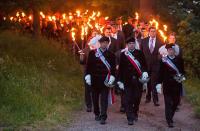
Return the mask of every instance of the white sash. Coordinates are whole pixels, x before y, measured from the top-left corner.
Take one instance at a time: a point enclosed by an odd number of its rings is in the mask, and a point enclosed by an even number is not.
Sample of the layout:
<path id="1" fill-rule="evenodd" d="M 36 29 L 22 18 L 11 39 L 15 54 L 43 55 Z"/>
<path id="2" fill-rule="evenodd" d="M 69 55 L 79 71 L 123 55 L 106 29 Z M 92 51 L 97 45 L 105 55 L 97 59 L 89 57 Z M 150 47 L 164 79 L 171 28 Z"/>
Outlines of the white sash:
<path id="1" fill-rule="evenodd" d="M 178 69 L 174 63 L 167 57 L 163 57 L 162 60 L 164 63 L 165 63 L 171 68 L 175 71 L 176 71 L 177 74 L 181 74 L 180 73 Z"/>
<path id="2" fill-rule="evenodd" d="M 142 75 L 141 66 L 138 60 L 136 59 L 135 58 L 127 49 L 124 53 L 127 57 L 128 59 L 136 70 L 139 76 L 141 76 Z"/>
<path id="3" fill-rule="evenodd" d="M 106 67 L 108 71 L 108 74 L 105 81 L 108 82 L 109 78 L 110 80 L 111 70 L 111 66 L 110 65 L 103 55 L 100 49 L 101 48 L 97 48 L 95 55 L 96 57 L 100 58 L 100 59 Z"/>

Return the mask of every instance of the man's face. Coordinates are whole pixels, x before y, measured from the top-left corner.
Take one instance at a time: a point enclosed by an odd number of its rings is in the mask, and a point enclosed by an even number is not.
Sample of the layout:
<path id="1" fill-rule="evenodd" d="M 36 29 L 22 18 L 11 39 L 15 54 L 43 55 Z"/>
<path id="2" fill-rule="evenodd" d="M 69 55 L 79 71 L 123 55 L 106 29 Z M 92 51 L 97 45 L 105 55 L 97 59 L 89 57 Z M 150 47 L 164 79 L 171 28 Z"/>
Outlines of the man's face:
<path id="1" fill-rule="evenodd" d="M 170 48 L 166 51 L 168 51 L 168 55 L 170 56 L 174 56 L 175 54 L 175 50 L 172 48 Z"/>
<path id="2" fill-rule="evenodd" d="M 105 41 L 100 43 L 100 48 L 105 49 L 108 47 L 109 42 Z"/>
<path id="3" fill-rule="evenodd" d="M 133 23 L 132 19 L 128 19 L 128 23 L 131 24 Z"/>
<path id="4" fill-rule="evenodd" d="M 120 19 L 115 22 L 119 25 L 123 24 L 122 23 L 122 20 Z"/>
<path id="5" fill-rule="evenodd" d="M 116 26 L 112 26 L 112 28 L 111 29 L 113 34 L 115 34 L 117 31 L 117 27 Z"/>
<path id="6" fill-rule="evenodd" d="M 147 36 L 147 32 L 144 28 L 142 31 L 141 29 L 141 33 L 142 37 L 146 37 Z"/>
<path id="7" fill-rule="evenodd" d="M 104 34 L 106 37 L 110 37 L 112 32 L 111 33 L 111 29 L 106 29 L 104 33 Z"/>
<path id="8" fill-rule="evenodd" d="M 173 45 L 176 41 L 176 40 L 175 36 L 171 35 L 170 35 L 168 39 L 169 43 L 173 43 Z"/>
<path id="9" fill-rule="evenodd" d="M 135 48 L 135 43 L 131 42 L 127 44 L 128 50 L 134 50 Z"/>
<path id="10" fill-rule="evenodd" d="M 92 37 L 95 37 L 97 34 L 97 32 L 95 31 L 92 32 Z"/>
<path id="11" fill-rule="evenodd" d="M 156 29 L 150 29 L 149 34 L 151 38 L 152 36 L 152 38 L 156 37 Z"/>

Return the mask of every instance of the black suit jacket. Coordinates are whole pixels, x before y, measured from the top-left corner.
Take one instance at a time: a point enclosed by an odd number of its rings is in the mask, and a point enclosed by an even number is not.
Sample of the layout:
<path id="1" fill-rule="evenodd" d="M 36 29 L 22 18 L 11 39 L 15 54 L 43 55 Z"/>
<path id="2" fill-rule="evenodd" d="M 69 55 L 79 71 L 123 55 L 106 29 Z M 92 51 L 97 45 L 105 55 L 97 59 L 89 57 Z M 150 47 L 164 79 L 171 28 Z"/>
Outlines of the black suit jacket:
<path id="1" fill-rule="evenodd" d="M 86 74 L 90 74 L 91 76 L 91 78 L 92 86 L 99 87 L 105 87 L 104 82 L 108 73 L 108 71 L 106 67 L 100 59 L 95 56 L 96 50 L 93 50 L 89 52 L 89 54 L 87 62 L 86 70 Z M 107 60 L 111 67 L 111 75 L 115 76 L 115 66 L 116 68 L 115 61 L 115 55 L 111 52 L 107 50 L 101 54 L 105 55 L 104 56 L 106 60 Z"/>
<path id="2" fill-rule="evenodd" d="M 116 39 L 112 37 L 110 37 L 111 43 L 108 48 L 109 51 L 115 54 L 117 52 L 118 48 L 118 43 L 117 39 Z"/>
<path id="3" fill-rule="evenodd" d="M 123 32 L 122 31 L 118 31 L 117 34 L 117 51 L 118 51 L 125 48 L 125 37 Z"/>
<path id="4" fill-rule="evenodd" d="M 132 81 L 132 77 L 134 76 L 138 78 L 140 77 L 137 72 L 137 70 L 136 70 L 128 59 L 124 52 L 123 51 L 120 55 L 120 62 L 119 67 L 118 80 L 122 82 L 126 85 L 130 85 L 133 84 Z M 147 71 L 145 60 L 144 54 L 141 52 L 143 51 L 137 50 L 136 49 L 132 52 L 131 53 L 135 58 L 140 63 L 142 72 Z"/>
<path id="5" fill-rule="evenodd" d="M 160 65 L 160 61 L 161 57 L 159 53 L 159 48 L 163 45 L 157 36 L 156 41 L 153 53 L 150 52 L 149 45 L 149 38 L 151 37 L 148 37 L 144 39 L 141 42 L 141 49 L 144 54 L 147 65 L 148 71 L 151 72 L 158 72 L 159 70 Z"/>

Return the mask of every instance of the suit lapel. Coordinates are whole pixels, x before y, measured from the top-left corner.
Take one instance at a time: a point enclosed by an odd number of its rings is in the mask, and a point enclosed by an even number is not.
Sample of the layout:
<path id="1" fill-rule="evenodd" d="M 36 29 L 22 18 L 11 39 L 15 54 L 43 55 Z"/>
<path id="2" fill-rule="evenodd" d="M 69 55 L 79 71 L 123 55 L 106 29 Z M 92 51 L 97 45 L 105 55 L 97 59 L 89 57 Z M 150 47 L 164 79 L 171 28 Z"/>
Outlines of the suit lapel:
<path id="1" fill-rule="evenodd" d="M 151 53 L 149 47 L 149 41 L 150 37 L 148 37 L 147 41 L 146 44 L 147 42 L 146 47 L 146 49 L 150 55 Z"/>

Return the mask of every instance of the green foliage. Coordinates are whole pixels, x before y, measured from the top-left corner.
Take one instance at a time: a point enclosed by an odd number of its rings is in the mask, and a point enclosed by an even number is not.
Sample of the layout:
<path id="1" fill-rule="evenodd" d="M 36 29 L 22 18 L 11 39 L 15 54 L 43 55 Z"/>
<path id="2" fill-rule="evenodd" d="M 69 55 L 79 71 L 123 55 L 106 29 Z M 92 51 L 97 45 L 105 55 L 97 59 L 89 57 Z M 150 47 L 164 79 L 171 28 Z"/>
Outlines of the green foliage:
<path id="1" fill-rule="evenodd" d="M 59 43 L 54 43 L 45 39 L 41 39 L 37 40 L 24 36 L 17 35 L 9 32 L 5 32 L 0 34 L 0 101 L 0 124 L 3 125 L 19 126 L 21 125 L 33 123 L 40 121 L 55 121 L 52 123 L 69 120 L 70 115 L 71 111 L 80 107 L 83 94 L 82 81 L 82 73 L 81 69 L 79 65 L 73 58 L 70 54 L 65 53 L 65 52 L 54 47 L 53 45 Z"/>
<path id="2" fill-rule="evenodd" d="M 187 97 L 194 107 L 194 108 L 196 115 L 196 116 L 200 118 L 200 94 L 199 96 L 200 92 L 200 84 L 199 86 L 200 80 L 195 78 L 194 78 L 190 78 L 186 81 L 185 85 L 187 93 L 186 92 Z"/>

